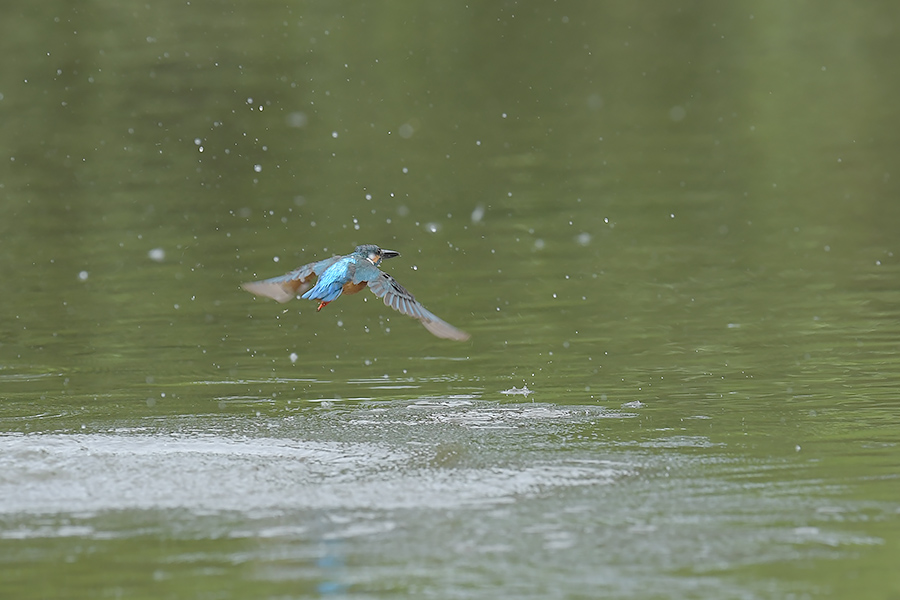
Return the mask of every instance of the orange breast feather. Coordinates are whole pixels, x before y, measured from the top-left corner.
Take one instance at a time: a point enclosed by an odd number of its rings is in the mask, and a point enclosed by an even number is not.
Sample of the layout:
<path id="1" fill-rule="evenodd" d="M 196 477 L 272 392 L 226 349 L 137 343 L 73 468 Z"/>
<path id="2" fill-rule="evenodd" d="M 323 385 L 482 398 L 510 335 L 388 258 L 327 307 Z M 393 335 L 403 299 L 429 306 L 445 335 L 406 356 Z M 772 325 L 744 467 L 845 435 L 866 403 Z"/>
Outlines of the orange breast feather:
<path id="1" fill-rule="evenodd" d="M 367 283 L 366 281 L 362 281 L 361 283 L 355 284 L 351 282 L 348 282 L 344 284 L 342 289 L 344 294 L 354 294 L 366 287 Z"/>

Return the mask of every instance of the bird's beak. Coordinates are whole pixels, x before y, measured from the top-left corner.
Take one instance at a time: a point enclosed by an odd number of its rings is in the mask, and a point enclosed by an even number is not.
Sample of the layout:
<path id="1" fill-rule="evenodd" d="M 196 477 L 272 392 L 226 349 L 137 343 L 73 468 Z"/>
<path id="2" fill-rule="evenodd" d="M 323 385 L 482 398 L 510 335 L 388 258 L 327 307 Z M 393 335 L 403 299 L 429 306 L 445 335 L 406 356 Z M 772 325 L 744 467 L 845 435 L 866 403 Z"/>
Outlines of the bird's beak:
<path id="1" fill-rule="evenodd" d="M 400 256 L 400 253 L 395 251 L 390 250 L 386 250 L 382 249 L 381 255 L 383 259 L 387 259 L 396 257 Z"/>

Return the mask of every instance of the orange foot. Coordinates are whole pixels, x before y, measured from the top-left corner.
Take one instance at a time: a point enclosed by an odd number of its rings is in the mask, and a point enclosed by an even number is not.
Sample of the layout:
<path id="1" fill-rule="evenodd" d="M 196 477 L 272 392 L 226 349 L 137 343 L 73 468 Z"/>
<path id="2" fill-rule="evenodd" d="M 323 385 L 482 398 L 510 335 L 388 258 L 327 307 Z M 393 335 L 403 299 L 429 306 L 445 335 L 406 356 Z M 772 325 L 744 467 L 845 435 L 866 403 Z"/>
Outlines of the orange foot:
<path id="1" fill-rule="evenodd" d="M 317 308 L 317 312 L 319 311 L 328 304 L 329 304 L 329 302 L 321 301 Z"/>

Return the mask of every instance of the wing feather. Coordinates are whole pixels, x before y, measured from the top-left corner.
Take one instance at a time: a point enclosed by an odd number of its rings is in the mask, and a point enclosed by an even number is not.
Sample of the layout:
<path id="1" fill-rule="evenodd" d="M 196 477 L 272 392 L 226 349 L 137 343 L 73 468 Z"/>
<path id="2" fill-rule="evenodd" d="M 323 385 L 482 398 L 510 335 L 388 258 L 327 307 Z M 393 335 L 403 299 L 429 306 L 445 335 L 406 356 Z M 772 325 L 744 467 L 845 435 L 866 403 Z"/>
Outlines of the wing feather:
<path id="1" fill-rule="evenodd" d="M 369 288 L 379 298 L 383 298 L 384 304 L 403 314 L 410 316 L 420 321 L 427 330 L 437 337 L 459 341 L 464 341 L 470 338 L 469 334 L 452 326 L 429 311 L 415 299 L 413 295 L 397 282 L 393 277 L 381 271 L 377 276 L 369 281 Z"/>
<path id="2" fill-rule="evenodd" d="M 267 297 L 282 303 L 287 302 L 310 289 L 315 283 L 318 275 L 342 257 L 335 256 L 324 260 L 304 265 L 284 275 L 264 280 L 244 283 L 240 286 L 245 290 L 259 296 Z"/>

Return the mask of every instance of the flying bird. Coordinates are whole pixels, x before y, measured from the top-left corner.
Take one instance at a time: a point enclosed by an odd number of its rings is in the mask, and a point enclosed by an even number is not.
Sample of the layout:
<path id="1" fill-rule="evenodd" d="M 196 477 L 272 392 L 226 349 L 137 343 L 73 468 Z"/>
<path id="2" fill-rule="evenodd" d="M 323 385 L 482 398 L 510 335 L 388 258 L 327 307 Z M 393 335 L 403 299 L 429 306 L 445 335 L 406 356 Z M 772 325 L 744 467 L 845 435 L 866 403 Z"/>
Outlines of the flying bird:
<path id="1" fill-rule="evenodd" d="M 355 251 L 347 255 L 333 257 L 304 265 L 282 276 L 242 284 L 243 289 L 256 295 L 271 298 L 284 304 L 298 295 L 305 299 L 319 301 L 317 312 L 343 294 L 355 294 L 367 286 L 379 298 L 383 298 L 385 304 L 403 314 L 419 320 L 428 331 L 440 338 L 461 341 L 469 339 L 470 335 L 437 317 L 416 300 L 414 296 L 403 287 L 390 275 L 378 269 L 383 260 L 401 255 L 395 251 L 382 249 L 376 245 L 369 244 L 356 247 Z"/>

